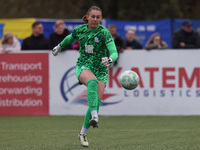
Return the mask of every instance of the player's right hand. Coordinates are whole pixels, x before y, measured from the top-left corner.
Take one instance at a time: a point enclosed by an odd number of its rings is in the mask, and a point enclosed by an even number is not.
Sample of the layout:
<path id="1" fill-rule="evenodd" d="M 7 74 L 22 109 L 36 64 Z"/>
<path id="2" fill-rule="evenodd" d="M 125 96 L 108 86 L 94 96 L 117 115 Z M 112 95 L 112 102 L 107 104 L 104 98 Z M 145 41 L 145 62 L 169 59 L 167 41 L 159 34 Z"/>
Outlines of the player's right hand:
<path id="1" fill-rule="evenodd" d="M 62 49 L 63 48 L 59 45 L 61 44 L 59 44 L 53 48 L 52 53 L 54 56 L 57 56 Z"/>

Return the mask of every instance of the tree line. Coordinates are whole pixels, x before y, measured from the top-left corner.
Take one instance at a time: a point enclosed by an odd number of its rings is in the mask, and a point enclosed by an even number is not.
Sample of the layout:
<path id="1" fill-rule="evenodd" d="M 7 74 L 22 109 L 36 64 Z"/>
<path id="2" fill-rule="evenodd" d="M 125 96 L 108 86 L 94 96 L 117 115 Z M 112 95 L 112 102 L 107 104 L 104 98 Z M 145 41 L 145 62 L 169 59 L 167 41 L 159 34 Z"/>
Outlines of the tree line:
<path id="1" fill-rule="evenodd" d="M 199 14 L 200 6 L 200 1 L 196 0 L 0 0 L 0 4 L 1 8 L 0 11 L 0 18 L 42 18 L 65 19 L 79 19 L 86 13 L 89 8 L 94 5 L 98 6 L 102 9 L 103 13 L 103 17 L 108 19 L 131 20 L 152 20 L 168 18 L 174 19 L 175 18 L 183 18 L 200 19 L 200 12 Z"/>

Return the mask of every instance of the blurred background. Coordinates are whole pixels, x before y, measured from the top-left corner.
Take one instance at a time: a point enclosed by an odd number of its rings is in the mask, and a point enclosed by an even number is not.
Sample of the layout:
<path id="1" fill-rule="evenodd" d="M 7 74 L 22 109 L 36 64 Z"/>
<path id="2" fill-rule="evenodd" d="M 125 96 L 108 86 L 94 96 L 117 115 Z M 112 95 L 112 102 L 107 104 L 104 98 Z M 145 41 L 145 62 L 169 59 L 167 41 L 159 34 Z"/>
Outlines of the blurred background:
<path id="1" fill-rule="evenodd" d="M 94 0 L 36 0 L 32 1 L 26 0 L 1 0 L 0 3 L 1 8 L 0 11 L 0 18 L 27 18 L 31 17 L 42 18 L 49 18 L 72 19 L 80 19 L 87 11 L 90 6 L 95 5 L 99 6 L 102 9 L 104 18 L 112 19 L 127 20 L 151 20 L 169 18 L 173 19 L 174 18 L 183 18 L 200 19 L 200 12 L 199 14 L 200 7 L 200 2 L 197 0 L 148 0 L 150 1 L 144 0 L 133 0 L 135 1 L 127 0 Z"/>
<path id="2" fill-rule="evenodd" d="M 81 19 L 92 5 L 96 5 L 102 9 L 103 15 L 102 25 L 108 28 L 110 24 L 116 25 L 116 32 L 113 36 L 120 35 L 126 44 L 137 41 L 141 45 L 142 49 L 133 48 L 129 50 L 123 44 L 117 47 L 119 51 L 119 58 L 116 64 L 109 68 L 109 80 L 102 101 L 100 111 L 100 129 L 92 130 L 88 133 L 92 150 L 97 149 L 115 150 L 119 149 L 134 150 L 150 150 L 200 150 L 200 144 L 200 67 L 199 63 L 200 49 L 200 12 L 200 0 L 194 0 L 0 0 L 0 125 L 0 150 L 5 150 L 72 149 L 81 149 L 77 139 L 87 108 L 87 91 L 85 86 L 79 86 L 75 71 L 75 66 L 79 52 L 79 44 L 76 40 L 70 47 L 55 57 L 52 54 L 52 47 L 39 47 L 47 41 L 54 47 L 77 26 L 84 23 Z M 127 70 L 131 70 L 137 72 L 140 78 L 140 83 L 136 89 L 130 91 L 123 89 L 119 82 L 119 75 Z M 196 35 L 189 38 L 186 31 L 183 38 L 189 46 L 182 48 L 173 48 L 173 34 L 175 30 L 182 31 L 183 22 L 186 18 L 192 20 L 185 22 L 187 27 Z M 56 23 L 60 20 L 64 22 L 61 26 L 63 32 L 58 34 L 56 30 Z M 31 48 L 23 48 L 26 39 L 30 38 L 39 40 L 30 42 Z M 56 35 L 60 41 L 56 39 L 57 43 L 51 42 L 51 35 Z M 33 30 L 32 25 L 39 22 L 39 31 Z M 128 38 L 127 33 L 129 29 L 134 31 Z M 156 38 L 152 36 L 156 33 L 161 34 Z M 150 50 L 145 47 L 156 46 Z M 33 34 L 39 32 L 38 36 Z M 147 42 L 151 40 L 156 43 Z M 128 41 L 131 36 L 132 41 Z"/>

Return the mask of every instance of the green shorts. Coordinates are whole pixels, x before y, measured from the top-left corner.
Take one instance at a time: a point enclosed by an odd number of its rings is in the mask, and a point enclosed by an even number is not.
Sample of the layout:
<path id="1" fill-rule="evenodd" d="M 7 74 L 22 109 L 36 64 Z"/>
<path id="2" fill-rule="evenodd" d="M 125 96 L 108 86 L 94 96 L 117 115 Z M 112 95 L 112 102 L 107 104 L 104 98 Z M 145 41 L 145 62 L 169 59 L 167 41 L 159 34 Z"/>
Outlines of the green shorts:
<path id="1" fill-rule="evenodd" d="M 98 68 L 94 69 L 93 68 L 89 66 L 84 66 L 86 65 L 82 66 L 76 65 L 76 75 L 78 79 L 79 79 L 80 74 L 85 70 L 90 70 L 96 77 L 98 81 L 101 81 L 106 85 L 108 81 L 109 75 L 107 66 L 104 70 L 100 69 L 102 70 L 98 70 Z M 79 82 L 79 84 L 82 84 L 80 81 Z"/>

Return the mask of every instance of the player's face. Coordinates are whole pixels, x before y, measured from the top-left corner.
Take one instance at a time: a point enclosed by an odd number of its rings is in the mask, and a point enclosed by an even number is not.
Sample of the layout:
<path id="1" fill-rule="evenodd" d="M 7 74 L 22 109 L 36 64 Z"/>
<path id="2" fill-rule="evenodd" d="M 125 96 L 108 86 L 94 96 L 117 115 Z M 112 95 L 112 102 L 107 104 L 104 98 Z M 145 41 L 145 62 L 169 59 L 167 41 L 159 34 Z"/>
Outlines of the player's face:
<path id="1" fill-rule="evenodd" d="M 102 16 L 101 11 L 97 10 L 91 10 L 89 14 L 90 15 L 86 15 L 88 22 L 88 28 L 91 29 L 96 29 L 97 28 L 99 24 L 102 19 Z"/>

